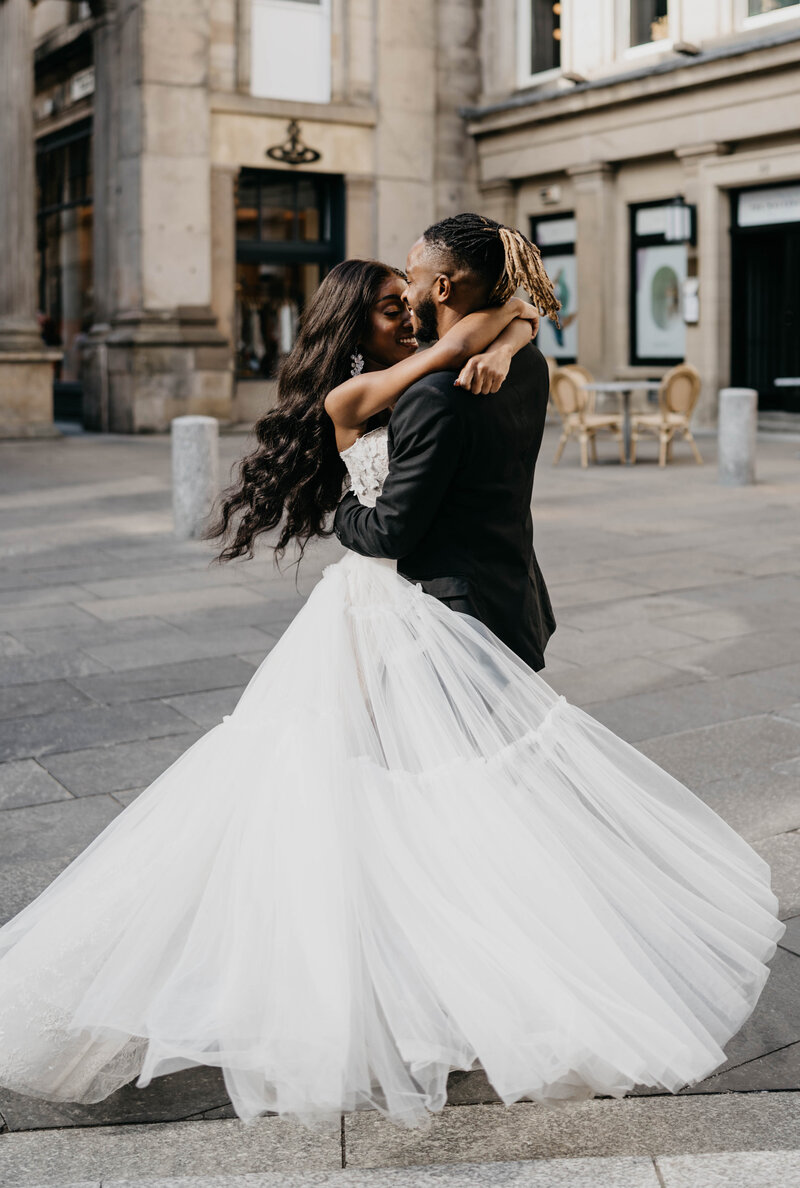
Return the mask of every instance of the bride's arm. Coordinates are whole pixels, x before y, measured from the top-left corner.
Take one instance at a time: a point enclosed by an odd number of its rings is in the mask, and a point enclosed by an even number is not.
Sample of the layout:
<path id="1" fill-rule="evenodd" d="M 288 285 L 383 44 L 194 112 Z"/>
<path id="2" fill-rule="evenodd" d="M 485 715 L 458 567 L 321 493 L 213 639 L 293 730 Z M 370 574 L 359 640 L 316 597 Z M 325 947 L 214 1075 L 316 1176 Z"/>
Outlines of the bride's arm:
<path id="1" fill-rule="evenodd" d="M 530 324 L 538 316 L 533 306 L 513 297 L 502 306 L 474 312 L 463 318 L 431 347 L 383 370 L 363 373 L 343 383 L 329 393 L 325 401 L 325 408 L 337 428 L 347 430 L 360 429 L 369 418 L 390 407 L 405 390 L 422 377 L 437 371 L 461 369 L 472 356 L 483 352 L 500 337 L 513 321 L 520 320 L 530 342 Z"/>
<path id="2" fill-rule="evenodd" d="M 535 336 L 537 328 L 535 321 L 517 318 L 508 325 L 483 353 L 471 356 L 460 372 L 455 384 L 475 394 L 489 394 L 497 392 L 507 376 L 513 356 Z"/>

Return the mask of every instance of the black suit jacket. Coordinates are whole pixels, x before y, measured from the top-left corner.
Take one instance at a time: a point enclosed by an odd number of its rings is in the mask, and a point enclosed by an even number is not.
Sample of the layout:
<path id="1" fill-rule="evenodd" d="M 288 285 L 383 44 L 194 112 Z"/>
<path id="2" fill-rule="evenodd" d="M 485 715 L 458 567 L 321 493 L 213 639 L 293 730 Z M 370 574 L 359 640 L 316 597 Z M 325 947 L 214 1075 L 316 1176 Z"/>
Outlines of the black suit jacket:
<path id="1" fill-rule="evenodd" d="M 399 573 L 451 607 L 479 619 L 535 670 L 544 667 L 544 648 L 555 627 L 550 600 L 534 553 L 531 501 L 535 465 L 542 438 L 548 395 L 548 370 L 542 354 L 531 344 L 515 354 L 508 376 L 497 394 L 478 397 L 454 386 L 455 372 L 437 372 L 413 384 L 398 400 L 389 424 L 390 471 L 375 509 L 360 505 L 352 494 L 345 497 L 336 512 L 335 533 L 347 548 L 363 555 L 398 559 Z"/>

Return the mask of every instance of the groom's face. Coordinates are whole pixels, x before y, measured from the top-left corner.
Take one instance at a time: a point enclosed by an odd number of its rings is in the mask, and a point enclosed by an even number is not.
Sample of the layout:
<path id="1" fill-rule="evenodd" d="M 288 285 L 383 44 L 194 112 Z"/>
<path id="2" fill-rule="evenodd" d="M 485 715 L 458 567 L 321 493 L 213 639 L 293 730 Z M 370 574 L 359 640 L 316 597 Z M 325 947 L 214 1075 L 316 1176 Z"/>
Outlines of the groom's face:
<path id="1" fill-rule="evenodd" d="M 412 247 L 407 258 L 406 271 L 408 283 L 402 296 L 411 310 L 414 320 L 414 329 L 418 337 L 426 341 L 438 340 L 438 309 L 433 293 L 439 274 L 433 267 L 426 251 L 426 246 L 422 240 L 418 240 Z"/>

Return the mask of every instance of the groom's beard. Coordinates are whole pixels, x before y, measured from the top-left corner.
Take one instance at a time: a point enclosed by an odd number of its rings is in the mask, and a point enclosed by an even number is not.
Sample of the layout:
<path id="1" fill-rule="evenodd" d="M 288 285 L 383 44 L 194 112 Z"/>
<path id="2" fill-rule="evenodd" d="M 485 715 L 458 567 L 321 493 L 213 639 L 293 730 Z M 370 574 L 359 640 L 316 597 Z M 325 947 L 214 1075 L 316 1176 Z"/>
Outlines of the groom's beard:
<path id="1" fill-rule="evenodd" d="M 437 341 L 439 337 L 435 303 L 431 297 L 427 296 L 419 301 L 413 312 L 417 323 L 417 336 L 427 342 Z"/>

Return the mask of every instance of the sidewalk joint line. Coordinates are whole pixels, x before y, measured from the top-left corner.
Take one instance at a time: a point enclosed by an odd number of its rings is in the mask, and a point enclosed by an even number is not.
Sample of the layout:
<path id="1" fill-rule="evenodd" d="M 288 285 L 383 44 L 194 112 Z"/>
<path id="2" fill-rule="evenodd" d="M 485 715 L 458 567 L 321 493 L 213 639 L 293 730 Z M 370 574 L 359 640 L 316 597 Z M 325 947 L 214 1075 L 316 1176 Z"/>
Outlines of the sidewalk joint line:
<path id="1" fill-rule="evenodd" d="M 660 1188 L 667 1188 L 666 1182 L 663 1177 L 657 1161 L 657 1156 L 651 1156 L 653 1166 Z"/>
<path id="2" fill-rule="evenodd" d="M 347 1167 L 346 1152 L 346 1139 L 345 1114 L 340 1114 L 340 1139 L 341 1161 L 341 1166 L 343 1169 Z"/>

